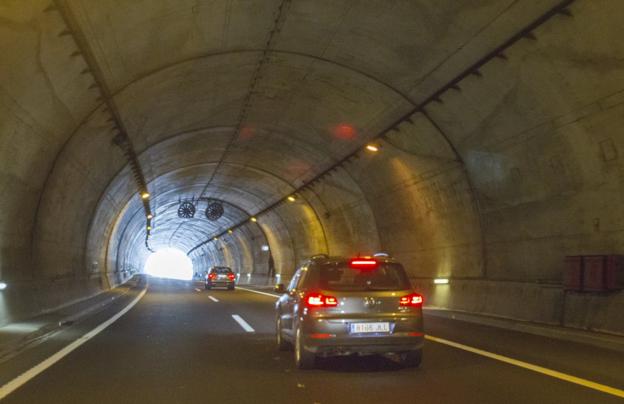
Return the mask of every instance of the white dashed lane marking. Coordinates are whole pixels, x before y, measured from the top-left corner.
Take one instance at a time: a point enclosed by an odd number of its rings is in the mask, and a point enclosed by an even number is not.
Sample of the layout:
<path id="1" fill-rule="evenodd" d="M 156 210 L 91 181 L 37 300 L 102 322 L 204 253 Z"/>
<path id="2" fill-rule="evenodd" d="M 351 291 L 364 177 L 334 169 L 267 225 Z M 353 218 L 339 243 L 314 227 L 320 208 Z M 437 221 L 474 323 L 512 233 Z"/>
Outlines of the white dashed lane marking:
<path id="1" fill-rule="evenodd" d="M 232 317 L 246 332 L 251 333 L 256 331 L 243 319 L 239 315 L 233 314 Z"/>

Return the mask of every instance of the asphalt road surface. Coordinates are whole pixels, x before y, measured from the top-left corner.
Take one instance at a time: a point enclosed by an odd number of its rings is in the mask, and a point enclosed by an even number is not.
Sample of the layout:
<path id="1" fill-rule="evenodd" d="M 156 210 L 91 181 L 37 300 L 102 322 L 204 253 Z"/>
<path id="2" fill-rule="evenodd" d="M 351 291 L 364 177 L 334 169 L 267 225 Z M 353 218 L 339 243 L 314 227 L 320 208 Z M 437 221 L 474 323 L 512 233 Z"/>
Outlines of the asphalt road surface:
<path id="1" fill-rule="evenodd" d="M 10 403 L 324 403 L 596 403 L 624 402 L 622 398 L 430 340 L 426 342 L 423 364 L 417 369 L 402 368 L 398 363 L 383 357 L 343 357 L 318 360 L 318 369 L 307 371 L 295 370 L 292 352 L 277 352 L 274 341 L 274 297 L 243 290 L 204 290 L 199 283 L 150 279 L 148 291 L 134 307 L 107 328 L 7 396 L 3 402 Z M 620 389 L 624 388 L 624 363 L 620 354 L 596 348 L 451 320 L 426 317 L 427 334 L 566 373 Z M 5 383 L 36 365 L 109 318 L 130 302 L 131 296 L 89 319 L 73 325 L 0 365 L 0 383 Z"/>

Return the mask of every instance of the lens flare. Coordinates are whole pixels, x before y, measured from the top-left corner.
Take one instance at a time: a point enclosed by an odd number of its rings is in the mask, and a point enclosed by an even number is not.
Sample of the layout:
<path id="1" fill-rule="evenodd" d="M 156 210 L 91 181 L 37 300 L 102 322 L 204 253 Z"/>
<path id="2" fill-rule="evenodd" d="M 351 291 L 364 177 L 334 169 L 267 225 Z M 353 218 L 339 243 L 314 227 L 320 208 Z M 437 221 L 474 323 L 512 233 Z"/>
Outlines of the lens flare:
<path id="1" fill-rule="evenodd" d="M 353 125 L 345 123 L 343 123 L 334 127 L 333 130 L 334 137 L 343 140 L 351 140 L 357 137 L 357 131 Z"/>

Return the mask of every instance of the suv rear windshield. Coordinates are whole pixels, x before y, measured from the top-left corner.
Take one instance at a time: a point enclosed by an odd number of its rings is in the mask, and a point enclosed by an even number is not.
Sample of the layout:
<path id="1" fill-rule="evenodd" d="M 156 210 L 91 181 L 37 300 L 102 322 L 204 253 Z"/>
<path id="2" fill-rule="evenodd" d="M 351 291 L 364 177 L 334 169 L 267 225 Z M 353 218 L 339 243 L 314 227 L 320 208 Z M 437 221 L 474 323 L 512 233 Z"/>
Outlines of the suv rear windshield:
<path id="1" fill-rule="evenodd" d="M 390 290 L 403 290 L 410 289 L 411 286 L 403 268 L 400 264 L 392 263 L 380 263 L 376 269 L 356 269 L 352 268 L 346 263 L 333 263 L 329 264 L 322 264 L 318 271 L 314 271 L 317 275 L 314 283 L 323 290 L 346 291 Z"/>
<path id="2" fill-rule="evenodd" d="M 230 268 L 226 267 L 214 267 L 216 268 L 212 268 L 210 272 L 212 273 L 223 274 L 227 274 L 231 272 L 232 272 Z"/>

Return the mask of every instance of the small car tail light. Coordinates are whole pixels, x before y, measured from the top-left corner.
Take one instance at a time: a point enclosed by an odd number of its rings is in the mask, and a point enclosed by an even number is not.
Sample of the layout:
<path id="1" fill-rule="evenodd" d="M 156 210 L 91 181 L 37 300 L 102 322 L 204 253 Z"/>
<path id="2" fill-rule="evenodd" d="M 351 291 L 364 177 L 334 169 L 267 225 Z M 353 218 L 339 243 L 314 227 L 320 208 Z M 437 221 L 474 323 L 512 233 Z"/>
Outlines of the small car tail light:
<path id="1" fill-rule="evenodd" d="M 418 307 L 422 306 L 423 302 L 423 298 L 421 295 L 414 293 L 400 298 L 400 305 L 403 306 Z"/>
<path id="2" fill-rule="evenodd" d="M 349 265 L 351 268 L 358 269 L 375 269 L 377 268 L 379 264 L 377 260 L 376 259 L 366 258 L 355 258 L 350 260 Z"/>
<path id="3" fill-rule="evenodd" d="M 217 274 L 213 272 L 214 273 L 210 273 L 209 276 L 210 279 L 215 279 L 217 276 Z"/>
<path id="4" fill-rule="evenodd" d="M 233 273 L 229 273 L 228 276 L 228 277 L 230 280 L 234 280 L 235 279 L 235 275 Z"/>
<path id="5" fill-rule="evenodd" d="M 308 307 L 335 307 L 339 304 L 336 298 L 332 296 L 329 296 L 318 293 L 311 293 L 306 296 L 305 302 Z"/>

